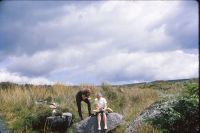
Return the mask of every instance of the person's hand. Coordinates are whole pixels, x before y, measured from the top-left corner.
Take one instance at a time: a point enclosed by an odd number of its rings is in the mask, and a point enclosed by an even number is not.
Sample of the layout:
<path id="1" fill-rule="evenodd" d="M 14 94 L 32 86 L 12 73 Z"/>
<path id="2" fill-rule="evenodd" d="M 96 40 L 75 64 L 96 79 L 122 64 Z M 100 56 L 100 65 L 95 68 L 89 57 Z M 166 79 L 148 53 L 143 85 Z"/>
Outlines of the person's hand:
<path id="1" fill-rule="evenodd" d="M 107 109 L 108 108 L 104 108 L 101 110 L 105 112 Z"/>
<path id="2" fill-rule="evenodd" d="M 104 108 L 101 108 L 98 110 L 103 111 L 104 111 Z"/>
<path id="3" fill-rule="evenodd" d="M 89 97 L 86 99 L 90 100 L 92 98 Z"/>
<path id="4" fill-rule="evenodd" d="M 96 106 L 96 110 L 100 111 L 101 110 L 97 107 Z"/>

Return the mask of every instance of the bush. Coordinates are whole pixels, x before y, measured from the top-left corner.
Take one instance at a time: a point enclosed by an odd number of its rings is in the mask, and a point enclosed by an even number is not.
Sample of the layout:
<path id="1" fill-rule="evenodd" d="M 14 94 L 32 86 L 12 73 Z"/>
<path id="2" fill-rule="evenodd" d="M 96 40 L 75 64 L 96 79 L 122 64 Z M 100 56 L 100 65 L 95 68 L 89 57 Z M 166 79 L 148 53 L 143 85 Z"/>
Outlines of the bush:
<path id="1" fill-rule="evenodd" d="M 51 116 L 51 110 L 50 112 L 49 108 L 43 108 L 45 107 L 41 108 L 37 108 L 35 113 L 34 114 L 33 118 L 31 122 L 31 126 L 30 129 L 31 127 L 35 130 L 39 130 L 43 129 L 46 121 L 46 118 L 49 116 Z M 30 118 L 29 120 L 31 120 Z"/>
<path id="2" fill-rule="evenodd" d="M 18 119 L 13 123 L 14 127 L 13 125 L 13 130 L 18 130 L 20 126 L 21 131 L 25 131 L 24 132 L 28 129 L 30 130 L 34 129 L 35 130 L 39 130 L 43 129 L 45 124 L 46 118 L 46 117 L 51 115 L 51 111 L 48 108 L 42 107 L 43 108 L 39 107 L 36 107 L 32 108 L 32 111 L 26 109 L 22 109 L 19 111 L 18 112 L 17 117 L 18 115 Z"/>
<path id="3" fill-rule="evenodd" d="M 199 132 L 199 111 L 198 106 L 199 102 L 198 93 L 198 88 L 197 84 L 186 84 L 186 90 L 184 95 L 182 96 L 178 96 L 173 99 L 168 100 L 164 102 L 161 102 L 157 108 L 160 112 L 161 113 L 153 118 L 149 118 L 147 121 L 151 123 L 153 125 L 158 128 L 161 128 L 163 132 L 176 133 L 195 133 Z"/>

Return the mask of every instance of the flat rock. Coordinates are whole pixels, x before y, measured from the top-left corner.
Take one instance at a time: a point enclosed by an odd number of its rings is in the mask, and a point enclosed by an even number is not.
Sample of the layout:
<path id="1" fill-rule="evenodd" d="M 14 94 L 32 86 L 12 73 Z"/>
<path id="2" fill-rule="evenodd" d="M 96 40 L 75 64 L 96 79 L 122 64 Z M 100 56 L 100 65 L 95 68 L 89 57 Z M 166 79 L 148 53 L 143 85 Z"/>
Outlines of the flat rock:
<path id="1" fill-rule="evenodd" d="M 74 133 L 99 133 L 97 124 L 97 120 L 96 116 L 92 116 L 94 117 L 88 117 L 85 119 L 75 124 L 73 130 Z M 117 113 L 108 113 L 107 118 L 107 124 L 108 128 L 107 130 L 103 130 L 104 128 L 103 120 L 102 118 L 101 125 L 102 130 L 101 132 L 107 133 L 107 132 L 112 130 L 116 128 L 118 126 L 123 122 L 123 116 Z"/>

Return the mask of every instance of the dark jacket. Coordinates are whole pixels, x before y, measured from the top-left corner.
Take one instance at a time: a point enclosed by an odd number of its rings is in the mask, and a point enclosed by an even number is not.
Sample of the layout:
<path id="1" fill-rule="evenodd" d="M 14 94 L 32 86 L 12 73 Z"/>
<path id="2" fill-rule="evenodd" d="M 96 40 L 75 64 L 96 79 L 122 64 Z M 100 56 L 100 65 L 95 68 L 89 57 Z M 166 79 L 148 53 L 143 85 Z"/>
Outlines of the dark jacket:
<path id="1" fill-rule="evenodd" d="M 91 104 L 88 98 L 89 98 L 90 94 L 89 92 L 88 94 L 88 92 L 84 90 L 80 90 L 76 95 L 76 101 L 78 109 L 79 117 L 80 115 L 81 120 L 83 120 L 81 106 L 81 101 L 84 101 L 88 106 L 88 113 L 90 117 L 91 113 Z M 85 97 L 85 99 L 82 98 Z"/>

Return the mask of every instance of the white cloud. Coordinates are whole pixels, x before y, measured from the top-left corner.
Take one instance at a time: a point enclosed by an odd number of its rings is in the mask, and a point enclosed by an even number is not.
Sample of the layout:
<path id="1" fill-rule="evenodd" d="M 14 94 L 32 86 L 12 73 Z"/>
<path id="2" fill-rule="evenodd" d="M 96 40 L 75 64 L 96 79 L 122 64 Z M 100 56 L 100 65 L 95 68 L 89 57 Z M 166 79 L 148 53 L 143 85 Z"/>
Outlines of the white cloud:
<path id="1" fill-rule="evenodd" d="M 171 49 L 175 50 L 181 46 L 184 46 L 179 41 L 168 33 L 170 26 L 177 25 L 181 26 L 193 31 L 197 27 L 197 23 L 191 23 L 191 21 L 186 18 L 182 16 L 176 16 L 183 12 L 180 1 L 172 1 L 168 2 L 164 1 L 157 1 L 145 2 L 141 1 L 135 2 L 125 2 L 109 1 L 107 2 L 97 2 L 81 8 L 75 5 L 64 6 L 61 8 L 55 10 L 60 10 L 61 14 L 59 17 L 53 17 L 46 21 L 42 21 L 28 27 L 28 31 L 30 33 L 23 36 L 22 41 L 26 38 L 29 40 L 33 41 L 34 45 L 42 45 L 39 43 L 46 43 L 43 45 L 50 45 L 53 47 L 57 46 L 67 47 L 79 44 L 98 41 L 107 40 L 112 40 L 114 45 L 121 48 L 124 47 L 131 50 L 151 50 L 157 51 Z M 176 24 L 172 23 L 170 19 L 174 17 L 174 21 L 177 19 Z M 184 30 L 184 28 L 179 31 L 175 31 L 174 30 L 175 34 L 180 34 L 181 30 Z M 183 20 L 179 19 L 175 17 L 183 17 Z M 188 22 L 187 26 L 184 25 Z M 192 17 L 196 19 L 193 15 Z"/>
<path id="2" fill-rule="evenodd" d="M 11 73 L 5 70 L 1 69 L 0 72 L 0 82 L 12 82 L 16 83 L 23 84 L 27 83 L 37 85 L 52 84 L 56 83 L 54 82 L 52 82 L 45 78 L 41 77 L 34 78 L 30 78 L 25 76 L 20 76 L 19 74 L 15 73 Z"/>
<path id="3" fill-rule="evenodd" d="M 7 66 L 8 69 L 13 72 L 18 71 L 23 75 L 27 75 L 32 76 L 30 75 L 37 76 L 45 75 L 47 76 L 55 74 L 53 73 L 63 69 L 67 69 L 70 70 L 76 68 L 85 67 L 88 63 L 93 62 L 97 59 L 105 56 L 112 53 L 112 50 L 107 49 L 105 48 L 109 45 L 108 42 L 94 42 L 96 43 L 92 43 L 82 44 L 82 45 L 77 47 L 77 46 L 69 48 L 61 48 L 43 51 L 38 52 L 30 56 L 25 54 L 21 56 L 15 57 L 10 57 L 9 60 L 10 63 Z"/>
<path id="4" fill-rule="evenodd" d="M 103 81 L 107 80 L 113 83 L 132 82 L 161 79 L 168 79 L 198 77 L 198 55 L 196 51 L 198 46 L 197 42 L 198 17 L 197 8 L 189 2 L 175 1 L 102 1 L 100 2 L 92 2 L 87 5 L 83 3 L 78 6 L 73 3 L 62 3 L 62 6 L 43 10 L 44 6 L 38 5 L 38 10 L 29 10 L 20 12 L 20 15 L 26 14 L 24 18 L 20 17 L 15 21 L 9 21 L 7 25 L 4 29 L 5 33 L 0 31 L 4 36 L 3 40 L 7 40 L 9 45 L 0 46 L 0 56 L 5 53 L 5 60 L 9 60 L 9 63 L 3 64 L 7 71 L 3 73 L 5 78 L 5 73 L 17 81 L 28 81 L 28 79 L 36 82 L 48 80 L 65 82 L 69 81 L 74 83 L 89 82 L 99 83 Z M 32 13 L 31 21 L 27 19 L 26 12 Z M 1 42 L 1 36 L 0 35 L 0 44 L 5 44 Z M 41 77 L 38 79 L 33 79 L 36 77 Z"/>
<path id="5" fill-rule="evenodd" d="M 133 81 L 131 80 L 149 81 L 163 79 L 175 79 L 188 78 L 197 77 L 198 75 L 198 55 L 196 54 L 191 54 L 185 53 L 182 51 L 173 51 L 171 52 L 161 52 L 147 53 L 143 52 L 127 53 L 118 53 L 104 58 L 98 61 L 95 67 L 98 74 L 97 76 L 101 79 L 106 79 L 112 81 L 112 82 L 117 81 Z"/>

